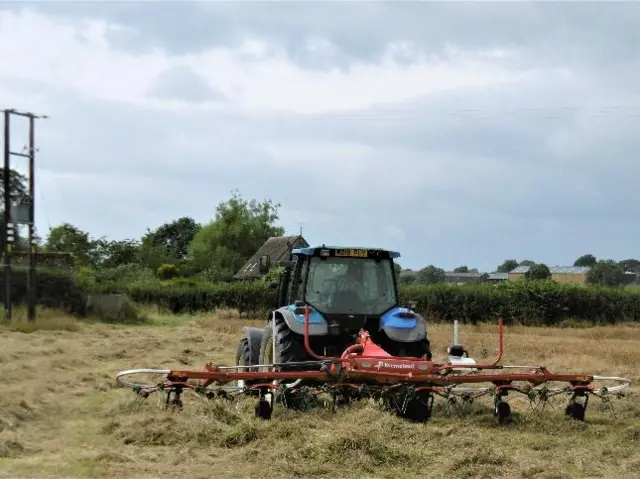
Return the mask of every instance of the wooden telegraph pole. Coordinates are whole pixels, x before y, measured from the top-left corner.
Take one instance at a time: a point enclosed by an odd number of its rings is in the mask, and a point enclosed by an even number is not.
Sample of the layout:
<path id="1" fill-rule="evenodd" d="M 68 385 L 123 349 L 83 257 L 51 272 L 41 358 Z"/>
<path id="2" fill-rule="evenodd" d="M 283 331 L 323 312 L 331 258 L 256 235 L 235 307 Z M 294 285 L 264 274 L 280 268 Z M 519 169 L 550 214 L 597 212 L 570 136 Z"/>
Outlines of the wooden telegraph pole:
<path id="1" fill-rule="evenodd" d="M 22 112 L 12 109 L 4 109 L 4 118 L 4 210 L 2 244 L 4 263 L 4 279 L 5 283 L 4 302 L 4 316 L 6 321 L 10 321 L 12 316 L 11 287 L 12 276 L 11 259 L 11 253 L 16 231 L 16 226 L 26 224 L 28 228 L 28 249 L 27 304 L 28 320 L 34 323 L 36 316 L 36 280 L 36 256 L 34 200 L 35 196 L 35 119 L 48 117 L 43 115 L 39 116 L 29 112 Z M 28 159 L 28 194 L 23 197 L 12 196 L 11 185 L 11 155 Z M 28 153 L 20 153 L 11 151 L 10 142 L 10 121 L 12 115 L 29 119 L 29 138 Z"/>

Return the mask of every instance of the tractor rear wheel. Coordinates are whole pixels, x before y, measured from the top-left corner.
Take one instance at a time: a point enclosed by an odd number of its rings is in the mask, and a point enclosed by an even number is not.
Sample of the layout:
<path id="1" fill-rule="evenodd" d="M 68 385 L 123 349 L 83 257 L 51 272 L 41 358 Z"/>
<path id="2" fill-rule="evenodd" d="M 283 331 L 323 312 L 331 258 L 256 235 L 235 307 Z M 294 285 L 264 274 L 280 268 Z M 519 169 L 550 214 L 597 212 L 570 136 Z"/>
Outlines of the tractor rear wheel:
<path id="1" fill-rule="evenodd" d="M 279 316 L 275 316 L 275 319 L 269 322 L 262 337 L 262 342 L 260 348 L 260 364 L 266 365 L 276 363 L 282 363 L 308 361 L 313 359 L 308 355 L 304 346 L 304 341 L 303 337 L 290 330 L 284 319 Z M 284 371 L 292 371 L 309 369 L 309 366 L 293 366 L 279 367 Z M 272 321 L 275 321 L 275 336 L 276 349 L 274 358 L 273 343 L 273 326 Z"/>
<path id="2" fill-rule="evenodd" d="M 249 340 L 245 337 L 238 343 L 236 351 L 235 360 L 235 366 L 252 366 L 252 357 Z M 255 381 L 247 381 L 240 380 L 236 381 L 236 386 L 241 387 L 250 386 L 252 382 L 255 383 Z M 243 368 L 238 370 L 240 372 L 246 372 L 255 371 L 257 368 Z M 258 391 L 251 391 L 250 395 L 258 394 Z"/>
<path id="3" fill-rule="evenodd" d="M 275 315 L 275 358 L 273 348 L 273 322 L 269 322 L 262 337 L 260 352 L 260 364 L 264 365 L 306 361 L 314 360 L 308 354 L 304 346 L 304 341 L 303 337 L 290 330 L 283 318 Z M 317 398 L 308 394 L 304 388 L 296 387 L 288 390 L 285 386 L 280 395 L 280 401 L 285 408 L 301 410 L 307 410 L 317 405 Z M 299 365 L 285 366 L 281 365 L 277 367 L 281 371 L 295 371 L 320 369 L 312 365 Z M 281 381 L 281 387 L 286 382 L 294 383 L 294 381 Z"/>

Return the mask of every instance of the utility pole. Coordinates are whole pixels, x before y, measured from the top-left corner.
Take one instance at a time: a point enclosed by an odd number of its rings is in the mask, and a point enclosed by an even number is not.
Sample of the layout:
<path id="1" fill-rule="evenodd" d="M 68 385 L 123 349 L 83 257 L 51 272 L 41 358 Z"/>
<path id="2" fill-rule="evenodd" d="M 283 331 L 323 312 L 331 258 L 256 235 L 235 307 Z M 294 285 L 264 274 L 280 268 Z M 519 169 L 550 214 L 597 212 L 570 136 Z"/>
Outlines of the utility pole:
<path id="1" fill-rule="evenodd" d="M 22 112 L 12 109 L 5 109 L 4 114 L 4 202 L 3 247 L 5 288 L 4 315 L 6 321 L 10 321 L 12 312 L 11 295 L 11 282 L 12 278 L 11 257 L 12 244 L 15 237 L 11 238 L 11 233 L 16 233 L 16 225 L 23 224 L 28 225 L 28 249 L 27 302 L 28 321 L 34 322 L 36 317 L 36 296 L 35 292 L 36 284 L 36 267 L 35 216 L 34 202 L 35 194 L 35 119 L 48 117 L 44 115 L 39 116 L 29 112 Z M 10 160 L 11 156 L 23 157 L 28 159 L 28 192 L 25 198 L 12 198 L 10 175 L 11 175 Z M 29 138 L 28 153 L 19 153 L 11 151 L 10 142 L 10 125 L 11 115 L 28 118 L 29 122 Z M 17 200 L 14 207 L 13 199 Z"/>

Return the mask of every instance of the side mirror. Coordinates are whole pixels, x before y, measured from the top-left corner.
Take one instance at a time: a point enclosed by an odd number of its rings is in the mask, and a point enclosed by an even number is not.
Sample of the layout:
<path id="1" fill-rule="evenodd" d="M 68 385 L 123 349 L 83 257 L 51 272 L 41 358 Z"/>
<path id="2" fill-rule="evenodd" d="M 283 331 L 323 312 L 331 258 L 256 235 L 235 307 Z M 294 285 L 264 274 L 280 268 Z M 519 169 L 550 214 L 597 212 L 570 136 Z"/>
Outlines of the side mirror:
<path id="1" fill-rule="evenodd" d="M 270 260 L 270 256 L 268 255 L 264 255 L 260 256 L 258 268 L 260 274 L 266 274 L 269 270 L 271 265 Z"/>

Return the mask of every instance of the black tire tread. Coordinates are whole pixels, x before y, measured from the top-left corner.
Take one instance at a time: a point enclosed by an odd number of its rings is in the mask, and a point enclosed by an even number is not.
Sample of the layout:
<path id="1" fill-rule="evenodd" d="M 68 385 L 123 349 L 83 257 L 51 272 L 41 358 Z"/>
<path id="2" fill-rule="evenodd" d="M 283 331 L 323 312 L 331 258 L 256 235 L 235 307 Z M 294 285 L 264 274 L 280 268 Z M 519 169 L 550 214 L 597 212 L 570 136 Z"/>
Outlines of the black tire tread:
<path id="1" fill-rule="evenodd" d="M 272 359 L 277 363 L 284 363 L 291 362 L 308 361 L 313 359 L 308 355 L 304 346 L 303 337 L 297 334 L 290 329 L 283 318 L 279 315 L 275 315 L 276 342 L 276 353 L 278 357 Z M 265 365 L 265 349 L 271 347 L 272 335 L 272 325 L 270 320 L 265 331 L 260 349 L 260 363 Z M 309 366 L 291 366 L 284 369 L 290 371 L 309 369 Z"/>

